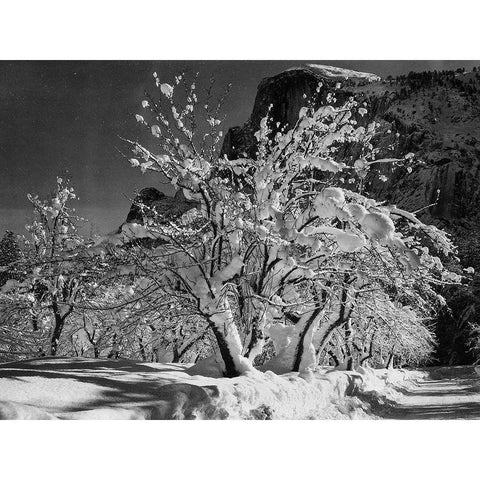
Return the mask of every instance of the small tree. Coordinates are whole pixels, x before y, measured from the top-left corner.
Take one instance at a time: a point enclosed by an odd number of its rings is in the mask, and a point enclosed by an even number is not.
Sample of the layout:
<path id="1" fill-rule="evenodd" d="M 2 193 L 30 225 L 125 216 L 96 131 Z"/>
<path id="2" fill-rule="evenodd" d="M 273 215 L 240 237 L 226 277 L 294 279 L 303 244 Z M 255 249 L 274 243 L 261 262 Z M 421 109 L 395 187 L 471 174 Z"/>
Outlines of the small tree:
<path id="1" fill-rule="evenodd" d="M 20 266 L 23 276 L 22 281 L 14 282 L 3 289 L 6 296 L 6 305 L 14 308 L 27 310 L 33 332 L 49 331 L 48 353 L 53 356 L 57 355 L 61 336 L 67 320 L 84 297 L 87 284 L 96 267 L 90 264 L 90 256 L 84 252 L 85 241 L 78 232 L 76 224 L 79 219 L 74 215 L 74 210 L 69 207 L 69 203 L 76 198 L 73 188 L 63 178 L 57 178 L 56 190 L 51 199 L 43 201 L 36 196 L 27 195 L 34 208 L 34 221 L 26 227 L 31 237 L 25 241 L 26 250 Z M 39 348 L 39 354 L 45 350 L 42 344 Z"/>

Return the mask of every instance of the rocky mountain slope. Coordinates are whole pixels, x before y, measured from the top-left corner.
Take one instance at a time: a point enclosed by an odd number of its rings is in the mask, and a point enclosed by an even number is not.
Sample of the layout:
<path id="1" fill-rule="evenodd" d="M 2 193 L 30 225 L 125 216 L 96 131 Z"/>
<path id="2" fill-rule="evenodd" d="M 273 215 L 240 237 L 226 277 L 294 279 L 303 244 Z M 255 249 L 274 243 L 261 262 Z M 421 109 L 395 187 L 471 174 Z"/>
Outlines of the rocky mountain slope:
<path id="1" fill-rule="evenodd" d="M 388 156 L 398 156 L 413 152 L 416 159 L 412 167 L 401 167 L 393 170 L 387 165 L 381 167 L 388 181 L 370 179 L 369 190 L 375 196 L 412 211 L 418 211 L 423 220 L 439 225 L 451 233 L 459 247 L 459 254 L 463 264 L 480 270 L 480 252 L 478 238 L 480 225 L 480 72 L 464 70 L 414 73 L 396 78 L 382 79 L 375 75 L 319 65 L 307 65 L 283 72 L 260 83 L 251 116 L 243 126 L 230 129 L 225 137 L 222 152 L 230 158 L 253 155 L 255 151 L 255 133 L 259 128 L 261 119 L 269 113 L 273 125 L 292 127 L 298 118 L 299 109 L 311 101 L 316 106 L 327 103 L 327 96 L 334 96 L 338 105 L 352 95 L 360 102 L 365 102 L 368 113 L 360 121 L 378 123 L 380 134 L 377 141 L 382 144 L 395 146 Z M 446 309 L 436 326 L 440 340 L 439 359 L 442 363 L 469 362 L 467 338 L 470 322 L 476 321 L 477 299 L 480 292 L 480 278 L 474 278 L 471 286 L 448 293 L 451 310 Z"/>
<path id="2" fill-rule="evenodd" d="M 416 73 L 394 79 L 381 79 L 375 75 L 323 66 L 308 65 L 304 67 L 288 70 L 274 77 L 265 79 L 260 84 L 251 116 L 243 126 L 230 129 L 225 138 L 223 152 L 230 158 L 236 158 L 244 154 L 251 155 L 255 148 L 255 132 L 259 129 L 260 121 L 268 113 L 269 105 L 273 105 L 270 112 L 273 122 L 291 127 L 298 118 L 298 110 L 314 98 L 319 81 L 323 84 L 315 104 L 325 104 L 328 94 L 334 94 L 339 105 L 349 96 L 354 96 L 358 101 L 367 103 L 366 122 L 377 121 L 380 125 L 382 142 L 394 144 L 396 154 L 414 153 L 418 161 L 411 172 L 404 169 L 397 169 L 386 183 L 371 185 L 371 189 L 386 199 L 412 210 L 423 208 L 432 203 L 437 203 L 424 211 L 423 216 L 452 229 L 459 227 L 472 228 L 475 221 L 480 203 L 480 72 L 432 72 Z"/>

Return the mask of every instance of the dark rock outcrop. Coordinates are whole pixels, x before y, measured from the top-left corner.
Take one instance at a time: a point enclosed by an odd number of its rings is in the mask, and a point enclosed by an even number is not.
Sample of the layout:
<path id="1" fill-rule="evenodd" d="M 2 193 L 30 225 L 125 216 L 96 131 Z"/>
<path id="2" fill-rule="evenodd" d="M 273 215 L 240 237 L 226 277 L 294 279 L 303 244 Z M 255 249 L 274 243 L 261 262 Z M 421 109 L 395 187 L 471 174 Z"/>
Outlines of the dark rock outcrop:
<path id="1" fill-rule="evenodd" d="M 148 187 L 141 190 L 136 196 L 133 201 L 125 222 L 119 227 L 116 233 L 129 232 L 129 224 L 135 224 L 146 225 L 149 219 L 155 219 L 155 223 L 166 223 L 177 219 L 186 213 L 198 207 L 198 202 L 192 201 L 186 198 L 181 190 L 177 191 L 176 195 L 173 197 L 168 196 L 154 187 Z M 127 248 L 134 246 L 141 246 L 145 248 L 154 248 L 166 243 L 163 238 L 135 237 L 132 239 L 126 243 Z"/>
<path id="2" fill-rule="evenodd" d="M 138 193 L 133 202 L 126 219 L 126 223 L 137 223 L 143 225 L 147 219 L 155 217 L 161 221 L 162 219 L 169 220 L 173 220 L 179 217 L 198 206 L 197 202 L 186 199 L 186 198 L 181 190 L 177 191 L 176 195 L 173 197 L 168 196 L 153 187 L 148 187 L 143 189 Z"/>
<path id="3" fill-rule="evenodd" d="M 280 127 L 292 128 L 297 120 L 300 109 L 310 102 L 317 106 L 326 102 L 327 95 L 332 92 L 338 82 L 342 81 L 343 89 L 337 92 L 337 102 L 343 101 L 353 94 L 355 86 L 364 85 L 381 79 L 377 76 L 349 70 L 335 69 L 331 67 L 310 65 L 303 68 L 293 68 L 271 78 L 266 78 L 260 83 L 251 116 L 243 127 L 235 127 L 230 129 L 225 136 L 222 152 L 230 158 L 237 158 L 243 155 L 252 156 L 255 152 L 255 132 L 259 130 L 261 119 L 268 115 L 272 120 L 272 124 L 280 123 Z M 323 87 L 318 89 L 320 83 Z"/>

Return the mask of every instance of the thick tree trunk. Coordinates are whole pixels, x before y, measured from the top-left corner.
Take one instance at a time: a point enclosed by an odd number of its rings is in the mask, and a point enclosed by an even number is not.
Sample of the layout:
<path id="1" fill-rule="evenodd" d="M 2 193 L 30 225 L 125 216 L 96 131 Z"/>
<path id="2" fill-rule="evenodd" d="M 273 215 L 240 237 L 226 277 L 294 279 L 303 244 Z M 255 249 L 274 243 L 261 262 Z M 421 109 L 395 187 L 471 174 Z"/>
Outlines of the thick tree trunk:
<path id="1" fill-rule="evenodd" d="M 346 368 L 350 371 L 353 370 L 354 363 L 353 352 L 353 345 L 352 341 L 353 337 L 353 329 L 351 321 L 351 317 L 349 316 L 345 323 L 345 354 L 347 362 Z"/>
<path id="2" fill-rule="evenodd" d="M 241 374 L 237 368 L 236 363 L 234 359 L 234 353 L 231 352 L 230 348 L 225 336 L 220 327 L 213 322 L 210 322 L 210 325 L 217 341 L 221 356 L 225 366 L 224 374 L 228 377 L 235 377 Z"/>
<path id="3" fill-rule="evenodd" d="M 176 341 L 173 345 L 173 354 L 172 363 L 179 363 L 180 359 L 180 353 L 177 346 Z"/>
<path id="4" fill-rule="evenodd" d="M 56 356 L 58 349 L 59 341 L 64 325 L 64 320 L 61 318 L 63 317 L 59 317 L 55 319 L 55 325 L 51 340 L 50 349 L 50 356 Z"/>
<path id="5" fill-rule="evenodd" d="M 58 306 L 56 302 L 52 304 L 52 309 L 54 313 L 55 324 L 51 339 L 50 346 L 50 356 L 56 356 L 58 349 L 60 337 L 62 333 L 65 323 L 66 319 L 72 310 L 70 309 L 62 315 Z"/>
<path id="6" fill-rule="evenodd" d="M 270 329 L 269 333 L 275 345 L 276 355 L 263 366 L 265 368 L 279 374 L 295 371 L 303 371 L 316 365 L 315 349 L 312 342 L 314 333 L 324 310 L 324 306 L 313 309 L 315 310 L 302 314 L 296 324 L 288 326 L 277 324 Z"/>
<path id="7" fill-rule="evenodd" d="M 389 353 L 389 355 L 386 366 L 387 369 L 391 369 L 394 368 L 394 359 L 395 355 L 393 351 Z"/>
<path id="8" fill-rule="evenodd" d="M 224 374 L 228 377 L 234 377 L 239 375 L 254 368 L 250 360 L 244 357 L 242 353 L 243 349 L 239 333 L 234 321 L 234 318 L 227 299 L 223 299 L 213 313 L 206 314 L 205 317 L 215 336 L 224 365 Z"/>

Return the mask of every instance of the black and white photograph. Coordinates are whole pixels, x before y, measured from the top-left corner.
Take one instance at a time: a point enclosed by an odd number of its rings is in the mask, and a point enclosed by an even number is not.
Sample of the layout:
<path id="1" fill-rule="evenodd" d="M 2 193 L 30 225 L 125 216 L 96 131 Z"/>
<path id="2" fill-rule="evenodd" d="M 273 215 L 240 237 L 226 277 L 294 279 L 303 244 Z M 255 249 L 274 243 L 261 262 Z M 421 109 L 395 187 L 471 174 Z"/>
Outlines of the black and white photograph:
<path id="1" fill-rule="evenodd" d="M 386 418 L 407 419 L 480 418 L 480 367 L 474 367 L 480 351 L 477 257 L 480 133 L 480 61 L 332 61 L 328 64 L 312 61 L 23 61 L 1 62 L 2 104 L 2 180 L 0 391 L 0 416 L 7 419 L 335 419 Z"/>
<path id="2" fill-rule="evenodd" d="M 103 43 L 116 44 L 114 35 L 100 42 L 91 37 L 74 35 L 80 51 L 58 50 L 71 24 L 74 31 L 83 17 L 99 28 L 94 12 L 82 12 L 77 20 L 58 20 L 59 36 L 46 27 L 38 38 L 26 31 L 17 52 L 0 54 L 0 432 L 11 432 L 32 424 L 33 434 L 68 439 L 79 425 L 93 430 L 81 441 L 90 449 L 96 440 L 117 436 L 114 425 L 122 425 L 124 442 L 151 442 L 172 432 L 180 437 L 171 446 L 188 456 L 193 444 L 215 442 L 247 459 L 242 450 L 261 455 L 262 445 L 283 431 L 284 442 L 300 452 L 317 435 L 334 450 L 362 450 L 362 429 L 372 429 L 403 458 L 411 444 L 396 432 L 422 425 L 421 429 L 471 427 L 480 416 L 480 56 L 456 46 L 429 54 L 425 44 L 449 41 L 434 36 L 407 49 L 379 55 L 357 48 L 370 23 L 359 17 L 354 32 L 329 15 L 309 31 L 308 14 L 303 15 L 305 26 L 288 34 L 272 11 L 266 20 L 270 33 L 262 34 L 262 15 L 243 11 L 237 20 L 232 8 L 216 34 L 192 12 L 207 10 L 207 4 L 182 11 L 143 10 L 141 20 L 126 20 L 137 7 L 130 2 L 116 50 L 103 50 Z M 336 51 L 330 25 L 336 22 L 345 47 Z M 29 53 L 36 38 L 52 47 Z M 247 437 L 227 448 L 244 424 Z M 241 47 L 244 34 L 260 53 Z M 88 468 L 87 453 L 78 451 L 80 466 Z M 191 437 L 186 424 L 204 425 Z M 396 35 L 371 37 L 381 45 Z M 329 432 L 342 432 L 338 447 Z M 245 471 L 242 478 L 256 478 L 254 472 Z M 236 47 L 229 47 L 229 30 Z M 253 18 L 247 26 L 239 18 Z"/>

